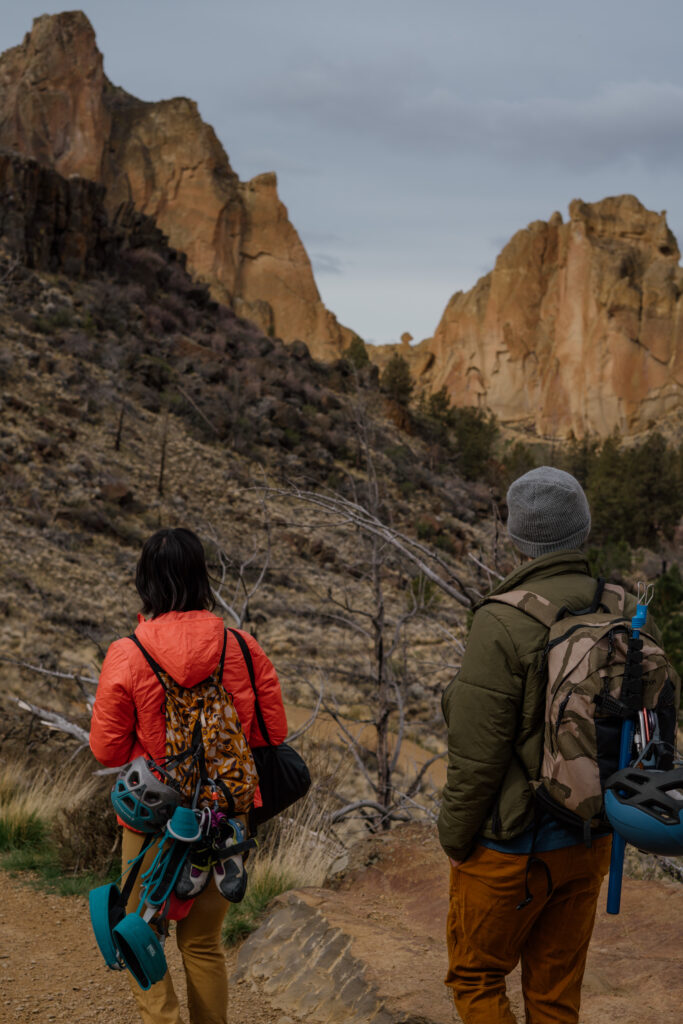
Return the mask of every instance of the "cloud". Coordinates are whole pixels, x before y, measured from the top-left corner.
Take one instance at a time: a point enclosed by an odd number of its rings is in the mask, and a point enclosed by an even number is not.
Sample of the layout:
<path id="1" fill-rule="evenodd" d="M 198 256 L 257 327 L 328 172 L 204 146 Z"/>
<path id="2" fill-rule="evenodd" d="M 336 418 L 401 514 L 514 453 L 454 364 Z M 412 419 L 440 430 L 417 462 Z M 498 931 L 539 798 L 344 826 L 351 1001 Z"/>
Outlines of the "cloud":
<path id="1" fill-rule="evenodd" d="M 388 146 L 422 162 L 431 156 L 478 157 L 512 160 L 523 165 L 532 162 L 588 169 L 625 159 L 676 162 L 683 158 L 683 86 L 665 81 L 627 81 L 603 85 L 588 96 L 481 97 L 469 89 L 431 80 L 424 66 L 408 62 L 400 65 L 385 59 L 372 65 L 314 64 L 286 73 L 273 89 L 273 82 L 264 83 L 272 109 L 273 101 L 287 111 L 287 117 L 303 119 L 323 136 L 341 135 L 359 142 Z"/>
<path id="2" fill-rule="evenodd" d="M 341 260 L 329 253 L 314 252 L 310 254 L 311 263 L 316 274 L 333 274 L 337 275 L 342 273 L 344 264 Z"/>

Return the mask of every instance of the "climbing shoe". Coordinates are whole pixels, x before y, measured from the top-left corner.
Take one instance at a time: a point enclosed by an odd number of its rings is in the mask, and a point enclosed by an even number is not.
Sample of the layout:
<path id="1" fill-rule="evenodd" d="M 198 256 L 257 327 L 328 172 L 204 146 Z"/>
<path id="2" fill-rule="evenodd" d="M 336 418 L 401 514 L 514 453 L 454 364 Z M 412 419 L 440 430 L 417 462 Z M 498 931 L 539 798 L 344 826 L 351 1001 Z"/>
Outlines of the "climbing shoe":
<path id="1" fill-rule="evenodd" d="M 209 882 L 211 872 L 212 856 L 210 851 L 202 846 L 190 853 L 183 865 L 174 887 L 174 894 L 181 900 L 191 899 L 199 895 Z"/>
<path id="2" fill-rule="evenodd" d="M 247 886 L 247 873 L 242 852 L 245 842 L 245 832 L 239 822 L 230 819 L 231 836 L 224 841 L 221 848 L 213 854 L 218 858 L 213 867 L 214 879 L 219 890 L 224 897 L 231 902 L 238 903 L 243 899 Z M 237 848 L 239 852 L 230 852 Z"/>

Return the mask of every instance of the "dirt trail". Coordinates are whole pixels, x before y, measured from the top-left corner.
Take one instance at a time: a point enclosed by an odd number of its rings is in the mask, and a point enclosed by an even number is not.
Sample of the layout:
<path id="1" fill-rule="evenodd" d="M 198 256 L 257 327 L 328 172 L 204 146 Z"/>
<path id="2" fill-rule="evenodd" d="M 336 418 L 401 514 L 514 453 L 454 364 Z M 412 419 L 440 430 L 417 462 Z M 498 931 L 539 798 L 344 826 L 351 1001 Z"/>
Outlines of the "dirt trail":
<path id="1" fill-rule="evenodd" d="M 0 870 L 0 1024 L 47 1024 L 52 1021 L 73 1024 L 134 1024 L 139 1019 L 125 973 L 107 970 L 91 931 L 86 898 L 67 898 L 42 892 Z M 236 984 L 230 990 L 230 1024 L 295 1024 L 290 1016 L 285 1019 L 260 994 L 244 984 Z M 172 936 L 167 944 L 168 961 L 175 979 L 182 979 L 182 968 Z M 233 970 L 236 952 L 226 954 L 229 974 Z"/>

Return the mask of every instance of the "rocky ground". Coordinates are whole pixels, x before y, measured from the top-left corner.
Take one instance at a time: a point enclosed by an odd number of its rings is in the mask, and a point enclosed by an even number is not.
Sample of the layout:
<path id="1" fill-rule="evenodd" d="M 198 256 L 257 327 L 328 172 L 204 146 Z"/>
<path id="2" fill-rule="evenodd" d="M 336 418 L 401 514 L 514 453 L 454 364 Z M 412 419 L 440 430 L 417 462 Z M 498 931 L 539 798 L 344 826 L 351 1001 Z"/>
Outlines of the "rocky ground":
<path id="1" fill-rule="evenodd" d="M 128 1024 L 137 1019 L 137 1011 L 125 974 L 107 969 L 97 948 L 89 923 L 86 898 L 65 898 L 38 891 L 27 882 L 0 871 L 0 904 L 3 908 L 0 935 L 0 1024 L 46 1024 L 50 1022 Z M 230 1020 L 236 1024 L 284 1024 L 283 1015 L 273 1007 L 263 995 L 245 984 L 233 984 L 230 994 Z M 175 977 L 182 978 L 182 967 L 174 942 L 170 939 L 167 950 L 170 967 Z M 226 955 L 229 972 L 234 969 L 237 954 L 233 951 Z"/>
<path id="2" fill-rule="evenodd" d="M 275 901 L 262 926 L 237 950 L 226 954 L 231 977 L 230 1018 L 236 1024 L 445 1024 L 458 1021 L 443 983 L 445 956 L 443 937 L 447 904 L 448 865 L 431 831 L 409 825 L 389 835 L 359 844 L 333 888 L 289 893 Z M 0 904 L 4 910 L 0 940 L 0 1024 L 64 1021 L 77 1024 L 106 1020 L 112 1024 L 130 1024 L 136 1013 L 125 976 L 105 968 L 90 929 L 86 900 L 44 894 L 27 882 L 0 871 Z M 584 1024 L 640 1024 L 645 1019 L 661 1024 L 678 1024 L 683 996 L 683 955 L 682 951 L 683 888 L 673 882 L 625 880 L 621 915 L 608 917 L 602 896 L 585 979 L 581 1019 Z M 511 1000 L 518 1015 L 522 1004 L 518 971 L 510 977 Z M 183 976 L 173 939 L 167 944 L 170 968 L 177 979 Z"/>

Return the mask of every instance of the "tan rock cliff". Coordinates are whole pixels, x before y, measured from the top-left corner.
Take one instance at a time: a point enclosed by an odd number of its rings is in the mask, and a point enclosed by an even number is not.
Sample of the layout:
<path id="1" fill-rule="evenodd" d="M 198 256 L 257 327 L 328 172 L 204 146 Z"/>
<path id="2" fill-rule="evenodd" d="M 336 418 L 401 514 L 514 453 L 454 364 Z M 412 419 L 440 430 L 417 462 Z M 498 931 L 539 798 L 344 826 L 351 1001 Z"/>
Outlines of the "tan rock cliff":
<path id="1" fill-rule="evenodd" d="M 196 104 L 182 97 L 155 103 L 142 102 L 107 81 L 92 26 L 84 14 L 78 11 L 37 18 L 22 44 L 0 55 L 0 145 L 45 163 L 64 175 L 77 174 L 105 184 L 110 216 L 123 201 L 132 201 L 139 210 L 155 219 L 173 247 L 187 254 L 189 270 L 209 284 L 215 297 L 285 341 L 301 338 L 318 358 L 336 358 L 353 336 L 322 304 L 305 249 L 277 194 L 275 174 L 263 174 L 246 183 L 240 182 L 212 128 L 201 120 Z"/>
<path id="2" fill-rule="evenodd" d="M 581 436 L 588 432 L 604 436 L 616 428 L 627 437 L 656 425 L 681 424 L 683 411 L 683 278 L 678 247 L 663 214 L 649 212 L 635 197 L 626 195 L 593 203 L 571 202 L 567 224 L 556 212 L 548 222 L 537 221 L 515 234 L 498 258 L 494 269 L 467 293 L 457 292 L 448 303 L 434 336 L 407 350 L 401 347 L 418 382 L 432 391 L 446 386 L 454 404 L 479 405 L 491 409 L 507 427 L 551 437 Z"/>

